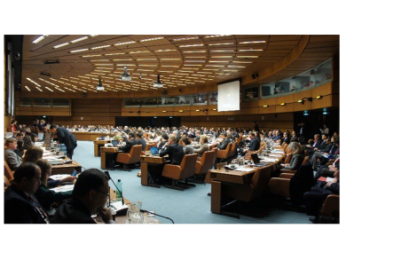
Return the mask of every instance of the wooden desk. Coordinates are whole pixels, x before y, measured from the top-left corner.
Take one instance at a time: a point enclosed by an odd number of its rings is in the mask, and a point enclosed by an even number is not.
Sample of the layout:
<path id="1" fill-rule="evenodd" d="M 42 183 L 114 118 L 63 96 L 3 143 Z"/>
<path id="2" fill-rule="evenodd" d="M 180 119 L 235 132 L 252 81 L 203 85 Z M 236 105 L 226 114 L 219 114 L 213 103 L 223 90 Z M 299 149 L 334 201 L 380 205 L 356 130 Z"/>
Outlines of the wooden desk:
<path id="1" fill-rule="evenodd" d="M 109 158 L 112 157 L 116 156 L 116 155 L 118 152 L 118 148 L 116 147 L 102 147 L 100 148 L 101 154 L 101 169 L 106 169 L 106 165 L 107 157 Z"/>
<path id="2" fill-rule="evenodd" d="M 108 134 L 112 139 L 116 134 L 107 133 L 97 132 L 81 132 L 71 131 L 71 133 L 75 136 L 76 140 L 85 141 L 93 141 L 97 139 L 97 138 L 101 138 L 102 136 L 106 137 Z"/>
<path id="3" fill-rule="evenodd" d="M 101 156 L 100 153 L 100 148 L 106 144 L 107 143 L 111 143 L 111 140 L 96 140 L 92 141 L 94 142 L 94 155 L 95 157 L 99 157 Z"/>
<path id="4" fill-rule="evenodd" d="M 150 184 L 149 185 L 148 178 L 148 165 L 157 165 L 157 166 L 165 164 L 165 160 L 163 157 L 155 156 L 142 156 L 140 157 L 141 165 L 141 185 L 148 186 L 154 186 L 158 187 L 158 186 Z"/>
<path id="5" fill-rule="evenodd" d="M 57 165 L 52 165 L 52 175 L 57 174 L 73 174 L 71 173 L 75 170 L 78 172 L 76 173 L 81 173 L 82 166 L 78 163 L 74 161 L 71 161 L 73 162 L 69 164 Z M 66 158 L 66 160 L 68 159 L 70 158 Z"/>

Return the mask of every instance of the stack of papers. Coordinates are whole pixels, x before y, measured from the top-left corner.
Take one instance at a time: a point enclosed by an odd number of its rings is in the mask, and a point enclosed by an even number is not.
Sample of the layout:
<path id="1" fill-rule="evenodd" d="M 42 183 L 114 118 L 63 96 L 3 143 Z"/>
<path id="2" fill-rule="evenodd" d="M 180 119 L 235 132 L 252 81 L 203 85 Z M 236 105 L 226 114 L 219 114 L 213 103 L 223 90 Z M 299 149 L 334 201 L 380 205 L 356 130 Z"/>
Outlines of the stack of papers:
<path id="1" fill-rule="evenodd" d="M 70 184 L 68 185 L 63 185 L 63 186 L 50 189 L 51 190 L 57 193 L 57 192 L 61 192 L 72 191 L 74 187 L 74 184 Z"/>
<path id="2" fill-rule="evenodd" d="M 72 175 L 68 174 L 56 174 L 48 177 L 51 179 L 54 180 L 61 180 Z"/>
<path id="3" fill-rule="evenodd" d="M 276 162 L 279 160 L 275 158 L 260 157 L 261 161 L 266 162 Z"/>

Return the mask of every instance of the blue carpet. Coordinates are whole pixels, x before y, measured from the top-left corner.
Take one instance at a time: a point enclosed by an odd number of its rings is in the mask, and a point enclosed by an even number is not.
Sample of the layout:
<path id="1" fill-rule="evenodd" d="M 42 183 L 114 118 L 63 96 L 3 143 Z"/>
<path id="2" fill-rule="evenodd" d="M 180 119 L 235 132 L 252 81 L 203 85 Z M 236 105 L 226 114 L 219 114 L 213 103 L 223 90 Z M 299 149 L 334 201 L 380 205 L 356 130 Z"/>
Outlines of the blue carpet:
<path id="1" fill-rule="evenodd" d="M 266 208 L 261 218 L 257 218 L 246 215 L 240 215 L 240 219 L 214 214 L 210 210 L 210 202 L 211 198 L 207 195 L 211 188 L 210 184 L 196 184 L 196 187 L 192 187 L 182 191 L 175 190 L 162 187 L 158 188 L 146 187 L 141 185 L 141 178 L 136 176 L 140 169 L 133 169 L 131 172 L 119 170 L 110 171 L 111 176 L 116 183 L 119 178 L 123 183 L 123 192 L 125 197 L 132 202 L 142 201 L 142 209 L 151 210 L 159 214 L 172 218 L 176 224 L 301 224 L 310 223 L 307 215 L 303 213 L 279 209 L 272 207 Z M 100 169 L 101 164 L 100 157 L 94 157 L 94 146 L 92 141 L 78 141 L 78 145 L 74 153 L 73 159 L 79 163 L 85 168 L 96 168 Z M 162 224 L 166 224 L 171 223 L 168 219 L 159 218 Z M 114 187 L 111 181 L 109 186 Z"/>

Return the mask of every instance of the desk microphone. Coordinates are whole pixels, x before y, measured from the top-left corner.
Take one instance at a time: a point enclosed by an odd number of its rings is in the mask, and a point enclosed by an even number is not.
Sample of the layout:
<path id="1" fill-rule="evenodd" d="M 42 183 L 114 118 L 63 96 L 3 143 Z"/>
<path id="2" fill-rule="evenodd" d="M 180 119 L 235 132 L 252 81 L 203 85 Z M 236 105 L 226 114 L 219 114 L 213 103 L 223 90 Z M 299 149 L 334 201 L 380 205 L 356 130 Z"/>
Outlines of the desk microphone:
<path id="1" fill-rule="evenodd" d="M 109 173 L 109 171 L 104 171 L 104 172 L 110 180 L 111 180 L 115 187 L 117 191 L 121 194 L 122 200 L 122 205 L 124 205 L 124 199 L 123 194 L 118 188 L 114 181 L 111 177 Z M 109 206 L 110 204 L 110 199 L 109 201 Z"/>
<path id="2" fill-rule="evenodd" d="M 168 219 L 174 224 L 174 221 L 170 218 L 157 214 L 153 212 L 141 209 L 140 208 L 140 212 L 145 213 L 151 214 L 157 216 Z"/>

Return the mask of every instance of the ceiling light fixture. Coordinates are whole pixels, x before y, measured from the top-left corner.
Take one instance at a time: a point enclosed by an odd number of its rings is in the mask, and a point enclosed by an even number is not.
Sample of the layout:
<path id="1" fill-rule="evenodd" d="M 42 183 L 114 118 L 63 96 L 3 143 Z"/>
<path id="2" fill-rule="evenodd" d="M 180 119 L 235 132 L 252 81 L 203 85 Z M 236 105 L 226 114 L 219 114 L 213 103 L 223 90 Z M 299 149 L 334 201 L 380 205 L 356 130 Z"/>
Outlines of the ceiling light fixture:
<path id="1" fill-rule="evenodd" d="M 98 92 L 99 91 L 103 91 L 104 89 L 103 85 L 102 84 L 101 79 L 99 79 L 99 83 L 96 88 Z"/>
<path id="2" fill-rule="evenodd" d="M 85 49 L 80 49 L 71 51 L 71 53 L 75 53 L 84 51 L 88 51 L 90 49 L 87 48 Z"/>
<path id="3" fill-rule="evenodd" d="M 130 41 L 126 42 L 120 43 L 115 44 L 115 46 L 126 45 L 133 44 L 136 42 L 134 41 Z"/>
<path id="4" fill-rule="evenodd" d="M 126 81 L 131 81 L 131 77 L 127 72 L 127 66 L 124 66 L 124 71 L 121 77 L 121 80 Z"/>
<path id="5" fill-rule="evenodd" d="M 71 41 L 71 43 L 75 43 L 83 40 L 88 39 L 88 36 L 84 36 L 86 37 L 82 37 Z"/>
<path id="6" fill-rule="evenodd" d="M 48 36 L 49 35 L 43 35 L 39 37 L 31 43 L 36 44 L 44 39 L 44 38 Z"/>
<path id="7" fill-rule="evenodd" d="M 160 76 L 158 73 L 157 77 L 157 81 L 155 82 L 153 86 L 156 88 L 160 88 L 164 86 L 163 85 L 160 80 Z"/>
<path id="8" fill-rule="evenodd" d="M 163 39 L 165 37 L 157 37 L 153 38 L 140 40 L 140 42 L 143 42 L 150 41 Z"/>
<path id="9" fill-rule="evenodd" d="M 64 43 L 54 46 L 53 49 L 56 49 L 70 44 L 66 42 L 67 43 Z"/>

